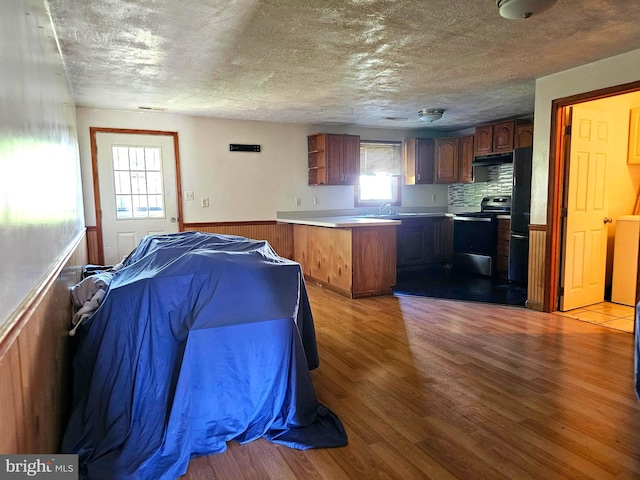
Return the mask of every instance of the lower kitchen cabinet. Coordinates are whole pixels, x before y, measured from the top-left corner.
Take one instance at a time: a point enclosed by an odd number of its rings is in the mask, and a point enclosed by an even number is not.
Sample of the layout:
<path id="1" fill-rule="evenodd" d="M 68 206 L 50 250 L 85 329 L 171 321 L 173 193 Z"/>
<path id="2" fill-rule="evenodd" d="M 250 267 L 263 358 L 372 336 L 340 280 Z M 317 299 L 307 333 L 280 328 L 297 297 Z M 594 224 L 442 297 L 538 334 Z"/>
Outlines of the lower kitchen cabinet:
<path id="1" fill-rule="evenodd" d="M 294 225 L 294 260 L 300 263 L 305 277 L 338 293 L 353 298 L 389 294 L 396 281 L 396 226 L 337 228 L 323 227 L 308 225 Z"/>
<path id="2" fill-rule="evenodd" d="M 498 218 L 497 259 L 497 269 L 498 275 L 502 278 L 508 278 L 509 253 L 510 229 L 510 219 L 506 218 Z"/>
<path id="3" fill-rule="evenodd" d="M 451 263 L 453 247 L 453 221 L 451 217 L 444 216 L 440 217 L 427 217 L 403 219 L 402 224 L 397 230 L 397 269 L 413 269 L 424 268 L 437 263 Z"/>

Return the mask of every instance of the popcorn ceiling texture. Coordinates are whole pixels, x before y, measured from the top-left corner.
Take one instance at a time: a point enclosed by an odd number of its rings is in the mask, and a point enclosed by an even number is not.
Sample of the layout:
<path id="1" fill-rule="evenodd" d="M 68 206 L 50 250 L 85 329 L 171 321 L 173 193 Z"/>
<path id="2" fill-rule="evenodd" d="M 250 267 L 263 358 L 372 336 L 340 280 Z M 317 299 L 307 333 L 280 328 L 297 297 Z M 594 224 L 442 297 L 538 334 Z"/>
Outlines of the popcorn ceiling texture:
<path id="1" fill-rule="evenodd" d="M 524 21 L 507 20 L 500 17 L 494 0 L 350 0 L 309 1 L 305 0 L 197 0 L 167 1 L 133 0 L 47 0 L 77 105 L 96 108 L 136 110 L 139 106 L 165 108 L 171 112 L 215 117 L 314 124 L 333 123 L 406 129 L 425 128 L 452 130 L 533 113 L 535 79 L 640 47 L 640 2 L 624 0 L 560 0 L 548 11 Z M 422 123 L 416 116 L 421 108 L 445 108 L 445 116 L 434 125 Z M 404 117 L 408 120 L 390 120 L 386 117 Z"/>

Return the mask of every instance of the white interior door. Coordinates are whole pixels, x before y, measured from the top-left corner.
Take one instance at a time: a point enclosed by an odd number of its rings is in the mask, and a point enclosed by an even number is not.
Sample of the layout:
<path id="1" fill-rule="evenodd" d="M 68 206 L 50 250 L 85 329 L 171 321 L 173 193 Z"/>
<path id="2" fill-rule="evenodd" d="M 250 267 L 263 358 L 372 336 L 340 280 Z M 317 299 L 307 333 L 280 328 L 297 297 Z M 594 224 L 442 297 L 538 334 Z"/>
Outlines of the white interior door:
<path id="1" fill-rule="evenodd" d="M 608 215 L 605 187 L 606 183 L 607 163 L 611 148 L 610 141 L 612 129 L 612 119 L 610 114 L 576 105 L 573 109 L 567 195 L 562 270 L 562 281 L 563 293 L 560 299 L 560 310 L 565 311 L 604 301 L 607 245 Z"/>
<path id="2" fill-rule="evenodd" d="M 104 261 L 106 265 L 118 263 L 136 247 L 143 235 L 176 232 L 179 230 L 177 198 L 176 165 L 173 136 L 167 135 L 145 135 L 97 132 L 96 136 L 99 192 L 101 208 Z"/>

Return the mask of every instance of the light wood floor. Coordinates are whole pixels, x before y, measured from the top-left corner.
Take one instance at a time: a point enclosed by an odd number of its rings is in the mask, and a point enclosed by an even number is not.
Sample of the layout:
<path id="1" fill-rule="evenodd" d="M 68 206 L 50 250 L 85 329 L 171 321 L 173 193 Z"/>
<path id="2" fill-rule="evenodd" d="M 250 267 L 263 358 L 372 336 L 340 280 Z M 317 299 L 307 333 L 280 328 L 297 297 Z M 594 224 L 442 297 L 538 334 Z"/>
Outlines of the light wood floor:
<path id="1" fill-rule="evenodd" d="M 193 459 L 185 479 L 255 480 L 260 479 L 490 479 L 536 479 L 640 479 L 640 404 L 633 393 L 633 335 L 555 314 L 546 314 L 522 308 L 407 296 L 392 296 L 350 300 L 309 284 L 321 364 L 312 374 L 319 399 L 341 417 L 350 439 L 347 448 L 299 451 L 260 440 L 242 446 L 231 442 L 226 453 Z"/>
<path id="2" fill-rule="evenodd" d="M 634 331 L 634 307 L 608 302 L 604 302 L 564 312 L 557 312 L 561 315 L 592 323 L 598 324 L 609 328 L 613 328 L 631 333 Z"/>

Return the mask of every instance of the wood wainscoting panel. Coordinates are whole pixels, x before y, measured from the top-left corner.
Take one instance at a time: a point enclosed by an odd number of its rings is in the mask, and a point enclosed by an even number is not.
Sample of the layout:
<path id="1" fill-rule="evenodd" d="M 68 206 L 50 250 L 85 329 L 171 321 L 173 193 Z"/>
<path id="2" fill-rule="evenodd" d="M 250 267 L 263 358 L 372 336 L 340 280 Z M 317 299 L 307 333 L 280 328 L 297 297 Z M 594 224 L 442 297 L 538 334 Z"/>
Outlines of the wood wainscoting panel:
<path id="1" fill-rule="evenodd" d="M 71 245 L 58 264 L 54 266 L 47 277 L 34 289 L 34 293 L 19 309 L 0 345 L 0 409 L 3 419 L 0 429 L 0 451 L 4 454 L 21 454 L 54 453 L 59 451 L 63 430 L 67 420 L 72 396 L 71 387 L 71 339 L 67 333 L 73 312 L 70 292 L 70 288 L 81 280 L 82 268 L 88 261 L 86 234 L 82 233 Z"/>
<path id="2" fill-rule="evenodd" d="M 544 287 L 546 259 L 545 253 L 546 247 L 546 225 L 529 225 L 529 236 L 528 279 L 528 288 L 526 306 L 536 310 L 542 311 L 544 302 Z"/>
<path id="3" fill-rule="evenodd" d="M 87 231 L 87 239 L 88 259 L 88 263 L 95 265 L 102 265 L 103 263 L 100 257 L 101 249 L 100 244 L 100 240 L 98 236 L 99 232 L 96 226 L 90 226 L 86 227 Z"/>
<path id="4" fill-rule="evenodd" d="M 275 221 L 257 221 L 253 222 L 232 222 L 210 223 L 194 223 L 184 224 L 184 231 L 200 231 L 200 232 L 242 236 L 248 238 L 260 240 L 266 240 L 276 252 L 279 256 L 290 259 L 293 259 L 293 229 L 291 224 L 279 223 Z"/>
<path id="5" fill-rule="evenodd" d="M 20 372 L 20 354 L 18 348 L 10 348 L 0 361 L 0 410 L 3 418 L 0 424 L 0 450 L 3 454 L 18 453 L 24 452 L 24 433 L 25 414 L 22 399 L 22 394 Z"/>

